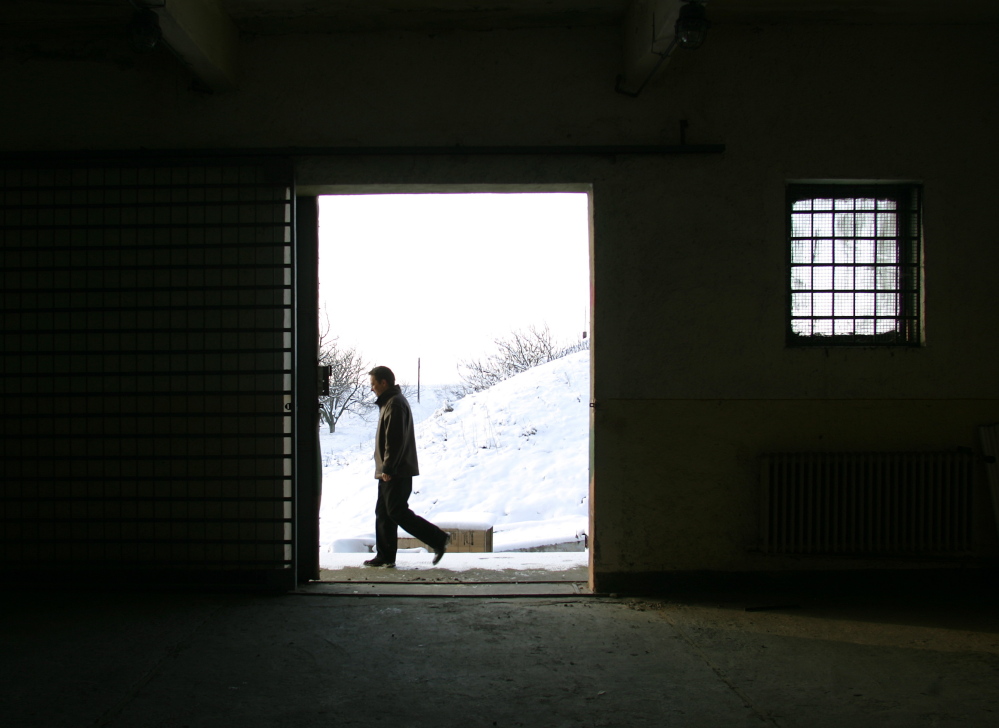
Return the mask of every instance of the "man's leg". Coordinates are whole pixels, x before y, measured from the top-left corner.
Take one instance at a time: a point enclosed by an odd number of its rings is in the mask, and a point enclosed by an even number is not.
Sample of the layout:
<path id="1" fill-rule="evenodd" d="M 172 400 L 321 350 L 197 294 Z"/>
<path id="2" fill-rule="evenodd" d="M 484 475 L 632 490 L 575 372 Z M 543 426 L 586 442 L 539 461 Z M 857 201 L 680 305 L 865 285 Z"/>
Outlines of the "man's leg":
<path id="1" fill-rule="evenodd" d="M 376 517 L 376 557 L 387 563 L 395 563 L 397 551 L 397 525 L 390 515 L 390 483 L 378 480 L 378 496 L 375 513 Z"/>
<path id="2" fill-rule="evenodd" d="M 386 502 L 390 519 L 419 540 L 435 549 L 442 547 L 445 543 L 447 536 L 445 532 L 425 519 L 415 514 L 408 506 L 408 499 L 412 492 L 412 477 L 394 476 L 391 481 L 382 484 L 389 486 Z"/>

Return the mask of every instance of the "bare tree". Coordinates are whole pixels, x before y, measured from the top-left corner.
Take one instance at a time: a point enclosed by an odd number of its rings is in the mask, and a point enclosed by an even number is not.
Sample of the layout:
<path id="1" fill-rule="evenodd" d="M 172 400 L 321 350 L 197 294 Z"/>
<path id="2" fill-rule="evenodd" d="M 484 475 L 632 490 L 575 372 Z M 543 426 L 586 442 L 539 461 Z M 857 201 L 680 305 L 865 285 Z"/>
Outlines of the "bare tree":
<path id="1" fill-rule="evenodd" d="M 553 338 L 548 325 L 540 327 L 531 326 L 526 330 L 516 330 L 506 337 L 494 340 L 497 351 L 483 359 L 461 360 L 458 367 L 462 384 L 448 393 L 458 398 L 470 392 L 482 391 L 510 377 L 534 367 L 588 348 L 587 339 L 573 344 L 559 344 Z"/>
<path id="2" fill-rule="evenodd" d="M 319 348 L 319 366 L 330 366 L 329 395 L 319 397 L 320 419 L 327 424 L 331 433 L 335 432 L 336 424 L 345 413 L 352 413 L 362 415 L 370 411 L 374 404 L 367 374 L 369 368 L 354 346 L 341 346 L 336 337 L 331 337 L 329 331 L 328 316 L 326 320 L 325 329 L 320 335 Z"/>

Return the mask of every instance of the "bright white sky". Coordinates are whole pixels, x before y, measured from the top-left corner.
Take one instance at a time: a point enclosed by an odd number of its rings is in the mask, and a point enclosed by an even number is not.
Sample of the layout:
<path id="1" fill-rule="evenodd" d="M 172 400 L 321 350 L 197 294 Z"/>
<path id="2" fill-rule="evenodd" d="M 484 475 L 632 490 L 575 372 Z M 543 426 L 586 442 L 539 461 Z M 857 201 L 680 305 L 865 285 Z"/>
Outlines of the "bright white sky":
<path id="1" fill-rule="evenodd" d="M 547 324 L 557 341 L 576 342 L 589 326 L 589 230 L 587 195 L 582 193 L 510 194 L 335 195 L 319 198 L 319 243 L 320 317 L 325 308 L 340 345 L 354 345 L 368 364 L 392 367 L 399 382 L 417 384 L 417 358 L 421 359 L 421 381 L 425 384 L 457 383 L 457 361 L 484 357 L 494 350 L 492 342 L 514 330 Z"/>

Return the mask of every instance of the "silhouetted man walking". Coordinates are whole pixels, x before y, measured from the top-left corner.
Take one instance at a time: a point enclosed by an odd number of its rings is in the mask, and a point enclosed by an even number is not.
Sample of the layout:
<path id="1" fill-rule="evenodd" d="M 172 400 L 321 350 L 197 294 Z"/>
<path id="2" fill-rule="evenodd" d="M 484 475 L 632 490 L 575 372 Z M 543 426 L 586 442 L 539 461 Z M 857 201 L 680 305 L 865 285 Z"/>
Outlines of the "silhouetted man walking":
<path id="1" fill-rule="evenodd" d="M 381 567 L 394 567 L 397 553 L 397 528 L 401 527 L 415 537 L 433 548 L 435 555 L 432 563 L 436 565 L 444 555 L 451 538 L 449 534 L 413 512 L 407 504 L 412 491 L 413 477 L 419 474 L 414 425 L 410 405 L 395 382 L 395 374 L 386 366 L 377 366 L 369 372 L 371 391 L 376 395 L 379 415 L 375 441 L 375 477 L 378 481 L 378 498 L 376 506 L 376 557 L 364 562 L 364 566 Z"/>

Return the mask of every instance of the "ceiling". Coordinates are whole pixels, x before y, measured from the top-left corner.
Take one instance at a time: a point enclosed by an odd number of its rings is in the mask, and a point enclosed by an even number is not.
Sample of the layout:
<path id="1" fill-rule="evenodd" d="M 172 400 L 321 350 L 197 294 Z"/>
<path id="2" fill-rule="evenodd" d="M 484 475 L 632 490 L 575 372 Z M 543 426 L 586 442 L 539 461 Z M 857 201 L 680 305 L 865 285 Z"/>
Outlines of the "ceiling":
<path id="1" fill-rule="evenodd" d="M 633 0 L 219 0 L 223 8 L 242 33 L 339 32 L 399 29 L 421 30 L 472 29 L 549 26 L 619 25 Z M 774 0 L 707 0 L 707 13 L 712 23 L 825 22 L 862 23 L 896 22 L 909 23 L 966 23 L 999 22 L 998 0 Z M 0 24 L 10 32 L 126 23 L 133 9 L 132 0 L 5 0 L 0 6 Z M 139 4 L 157 5 L 165 0 L 134 0 Z"/>

